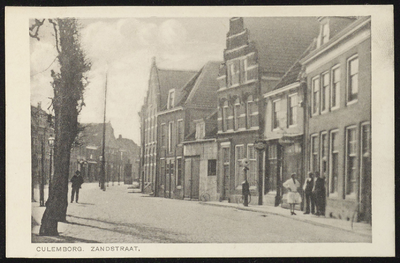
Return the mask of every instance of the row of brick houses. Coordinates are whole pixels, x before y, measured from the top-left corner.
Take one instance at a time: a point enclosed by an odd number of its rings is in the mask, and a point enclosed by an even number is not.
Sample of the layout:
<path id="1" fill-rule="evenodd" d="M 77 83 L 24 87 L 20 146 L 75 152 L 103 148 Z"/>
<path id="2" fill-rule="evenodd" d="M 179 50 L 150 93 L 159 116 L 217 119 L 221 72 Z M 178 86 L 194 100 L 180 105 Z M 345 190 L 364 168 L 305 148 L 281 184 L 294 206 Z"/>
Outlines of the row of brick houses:
<path id="1" fill-rule="evenodd" d="M 116 139 L 114 135 L 114 130 L 110 122 L 106 123 L 105 138 L 105 166 L 106 182 L 111 182 L 131 184 L 133 180 L 138 181 L 139 177 L 138 170 L 138 161 L 140 154 L 140 148 L 131 139 L 123 138 L 120 134 Z M 79 134 L 77 139 L 71 150 L 70 165 L 70 177 L 72 177 L 76 170 L 80 170 L 85 182 L 94 182 L 99 180 L 101 165 L 101 156 L 103 136 L 103 123 L 82 123 L 83 130 Z"/>
<path id="2" fill-rule="evenodd" d="M 357 209 L 358 220 L 371 221 L 371 126 L 371 68 L 370 17 L 294 17 L 242 18 L 231 18 L 226 38 L 226 48 L 223 52 L 224 62 L 209 62 L 198 72 L 159 69 L 154 61 L 151 69 L 148 93 L 141 111 L 142 156 L 141 163 L 141 172 L 144 179 L 143 190 L 156 196 L 181 199 L 200 199 L 205 196 L 210 200 L 236 202 L 241 196 L 244 177 L 241 162 L 245 157 L 249 160 L 248 180 L 252 197 L 251 205 L 286 205 L 286 193 L 281 184 L 294 172 L 303 184 L 308 171 L 319 171 L 326 181 L 327 216 L 349 219 Z"/>

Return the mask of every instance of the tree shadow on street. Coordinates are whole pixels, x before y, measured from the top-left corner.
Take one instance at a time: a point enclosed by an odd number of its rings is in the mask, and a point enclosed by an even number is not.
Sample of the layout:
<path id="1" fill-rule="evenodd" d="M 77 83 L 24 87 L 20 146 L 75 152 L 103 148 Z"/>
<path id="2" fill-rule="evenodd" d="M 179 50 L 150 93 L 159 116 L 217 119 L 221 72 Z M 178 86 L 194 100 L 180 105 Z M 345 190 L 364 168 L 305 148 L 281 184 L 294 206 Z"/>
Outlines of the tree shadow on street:
<path id="1" fill-rule="evenodd" d="M 89 221 L 88 224 L 81 223 L 69 221 L 67 223 L 72 225 L 76 225 L 98 229 L 127 235 L 132 235 L 142 239 L 149 240 L 156 243 L 187 243 L 188 241 L 182 239 L 180 234 L 171 231 L 167 231 L 163 229 L 159 228 L 136 224 L 123 223 L 119 223 L 103 220 L 69 215 L 66 216 L 77 219 L 85 220 Z M 90 221 L 92 221 L 111 225 L 111 228 L 102 227 L 91 224 L 90 225 Z"/>
<path id="2" fill-rule="evenodd" d="M 31 242 L 34 243 L 101 243 L 101 242 L 93 240 L 78 238 L 73 237 L 69 236 L 62 235 L 56 236 L 41 236 L 37 234 L 32 234 L 31 237 Z"/>

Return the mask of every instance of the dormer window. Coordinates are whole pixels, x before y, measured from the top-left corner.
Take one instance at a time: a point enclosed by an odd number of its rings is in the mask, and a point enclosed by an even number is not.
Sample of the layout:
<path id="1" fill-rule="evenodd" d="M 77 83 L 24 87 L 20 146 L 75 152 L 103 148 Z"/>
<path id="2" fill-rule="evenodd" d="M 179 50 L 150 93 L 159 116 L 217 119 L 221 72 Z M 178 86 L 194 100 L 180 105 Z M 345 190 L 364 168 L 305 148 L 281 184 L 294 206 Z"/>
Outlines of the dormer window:
<path id="1" fill-rule="evenodd" d="M 167 108 L 170 109 L 174 107 L 175 91 L 174 89 L 173 89 L 169 91 L 168 101 Z"/>
<path id="2" fill-rule="evenodd" d="M 205 135 L 205 123 L 203 122 L 199 122 L 197 123 L 196 124 L 196 139 L 204 139 Z"/>
<path id="3" fill-rule="evenodd" d="M 321 44 L 319 45 L 322 45 L 328 42 L 329 40 L 329 23 L 325 23 L 321 25 Z"/>

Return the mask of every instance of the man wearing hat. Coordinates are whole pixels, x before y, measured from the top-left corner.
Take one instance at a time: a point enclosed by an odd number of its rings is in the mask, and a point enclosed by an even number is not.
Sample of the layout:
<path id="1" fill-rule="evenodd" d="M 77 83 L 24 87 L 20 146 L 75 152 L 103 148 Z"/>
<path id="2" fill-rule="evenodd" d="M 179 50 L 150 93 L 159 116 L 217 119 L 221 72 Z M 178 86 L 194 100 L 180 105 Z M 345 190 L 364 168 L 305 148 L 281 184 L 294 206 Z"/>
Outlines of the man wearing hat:
<path id="1" fill-rule="evenodd" d="M 83 178 L 80 173 L 81 172 L 77 170 L 74 175 L 71 179 L 72 186 L 71 199 L 71 203 L 73 203 L 75 194 L 76 194 L 76 203 L 78 203 L 79 193 L 79 188 L 80 190 L 82 183 L 83 185 Z"/>

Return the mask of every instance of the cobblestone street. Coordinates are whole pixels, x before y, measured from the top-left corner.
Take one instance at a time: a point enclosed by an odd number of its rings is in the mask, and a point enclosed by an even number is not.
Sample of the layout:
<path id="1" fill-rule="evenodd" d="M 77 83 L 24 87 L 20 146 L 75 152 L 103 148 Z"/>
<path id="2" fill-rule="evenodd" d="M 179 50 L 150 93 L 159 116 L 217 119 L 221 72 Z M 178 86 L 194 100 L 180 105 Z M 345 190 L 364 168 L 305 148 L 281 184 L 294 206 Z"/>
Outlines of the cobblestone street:
<path id="1" fill-rule="evenodd" d="M 149 197 L 140 193 L 135 193 L 125 185 L 110 185 L 105 192 L 101 191 L 96 183 L 83 185 L 80 194 L 79 203 L 70 203 L 68 207 L 67 216 L 68 223 L 59 223 L 60 237 L 37 237 L 39 226 L 33 228 L 33 242 L 86 242 L 93 243 L 97 242 L 106 243 L 239 243 L 312 242 L 371 242 L 371 237 L 300 221 L 278 215 L 243 210 L 232 207 L 221 207 L 204 205 L 198 202 Z M 37 203 L 33 203 L 33 216 L 38 223 L 45 208 L 39 208 Z"/>

